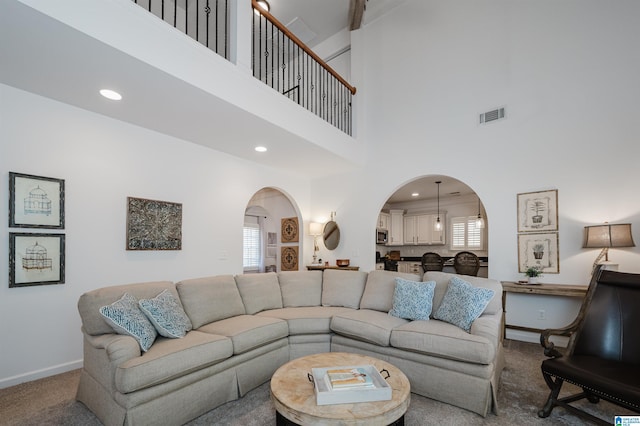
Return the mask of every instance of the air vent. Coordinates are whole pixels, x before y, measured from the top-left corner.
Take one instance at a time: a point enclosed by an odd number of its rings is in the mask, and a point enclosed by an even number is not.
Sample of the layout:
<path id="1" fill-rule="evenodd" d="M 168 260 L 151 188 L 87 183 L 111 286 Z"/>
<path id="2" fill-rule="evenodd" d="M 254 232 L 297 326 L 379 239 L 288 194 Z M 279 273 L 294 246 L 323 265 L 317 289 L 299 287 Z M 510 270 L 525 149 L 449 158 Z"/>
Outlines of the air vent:
<path id="1" fill-rule="evenodd" d="M 484 124 L 505 118 L 505 109 L 506 108 L 502 107 L 497 109 L 480 114 L 479 119 L 479 124 Z"/>

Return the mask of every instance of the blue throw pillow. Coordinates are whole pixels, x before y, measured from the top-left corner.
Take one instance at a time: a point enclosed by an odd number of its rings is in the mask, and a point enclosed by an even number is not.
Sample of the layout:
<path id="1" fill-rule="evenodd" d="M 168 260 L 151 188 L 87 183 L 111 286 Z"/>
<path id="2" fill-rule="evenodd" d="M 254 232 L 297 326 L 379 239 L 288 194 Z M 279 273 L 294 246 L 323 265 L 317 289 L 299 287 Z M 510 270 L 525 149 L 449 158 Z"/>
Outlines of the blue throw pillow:
<path id="1" fill-rule="evenodd" d="M 142 299 L 138 302 L 141 310 L 151 322 L 159 334 L 165 337 L 172 338 L 180 338 L 185 336 L 188 331 L 192 329 L 192 324 L 185 312 L 183 308 L 170 291 L 166 289 L 153 299 Z"/>
<path id="2" fill-rule="evenodd" d="M 147 352 L 157 337 L 156 330 L 139 308 L 137 301 L 132 295 L 125 293 L 119 300 L 110 305 L 101 307 L 99 312 L 118 334 L 129 335 L 135 338 L 139 343 L 142 350 Z"/>
<path id="3" fill-rule="evenodd" d="M 472 324 L 482 313 L 494 295 L 494 291 L 490 289 L 479 287 L 475 287 L 469 283 L 454 275 L 450 281 L 446 293 L 440 306 L 434 314 L 434 318 L 453 324 L 466 331 L 469 332 Z"/>
<path id="4" fill-rule="evenodd" d="M 394 293 L 393 304 L 392 308 L 389 314 L 396 317 L 412 320 L 428 320 L 432 310 L 434 291 L 436 285 L 435 281 L 421 282 L 416 282 L 397 277 Z"/>

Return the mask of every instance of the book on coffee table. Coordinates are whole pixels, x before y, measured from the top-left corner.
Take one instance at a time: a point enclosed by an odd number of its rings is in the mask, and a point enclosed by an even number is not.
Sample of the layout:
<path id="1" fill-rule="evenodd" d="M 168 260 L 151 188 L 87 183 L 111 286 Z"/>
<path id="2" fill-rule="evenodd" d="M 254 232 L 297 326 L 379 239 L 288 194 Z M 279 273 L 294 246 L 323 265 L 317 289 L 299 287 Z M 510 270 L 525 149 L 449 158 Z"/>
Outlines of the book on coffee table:
<path id="1" fill-rule="evenodd" d="M 383 378 L 375 367 L 371 365 L 359 365 L 355 366 L 343 366 L 316 368 L 312 368 L 312 374 L 317 405 L 345 404 L 350 403 L 368 402 L 390 400 L 392 397 L 392 390 L 387 381 Z M 332 384 L 329 373 L 330 371 L 336 384 Z M 344 378 L 344 382 L 340 380 Z"/>
<path id="2" fill-rule="evenodd" d="M 363 367 L 355 367 L 353 368 L 329 369 L 326 373 L 326 377 L 330 385 L 332 390 L 347 389 L 360 389 L 375 386 L 371 377 Z"/>

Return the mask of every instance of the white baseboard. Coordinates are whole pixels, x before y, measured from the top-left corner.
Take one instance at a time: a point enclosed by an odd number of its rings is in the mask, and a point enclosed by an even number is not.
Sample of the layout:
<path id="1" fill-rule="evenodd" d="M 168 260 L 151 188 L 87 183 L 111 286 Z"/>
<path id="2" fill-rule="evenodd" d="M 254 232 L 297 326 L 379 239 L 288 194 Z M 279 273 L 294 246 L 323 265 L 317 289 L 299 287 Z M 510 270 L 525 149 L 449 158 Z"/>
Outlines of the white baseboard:
<path id="1" fill-rule="evenodd" d="M 83 364 L 83 359 L 70 362 L 22 374 L 10 377 L 4 379 L 0 379 L 0 389 L 6 388 L 27 382 L 63 373 L 77 369 L 82 368 Z"/>

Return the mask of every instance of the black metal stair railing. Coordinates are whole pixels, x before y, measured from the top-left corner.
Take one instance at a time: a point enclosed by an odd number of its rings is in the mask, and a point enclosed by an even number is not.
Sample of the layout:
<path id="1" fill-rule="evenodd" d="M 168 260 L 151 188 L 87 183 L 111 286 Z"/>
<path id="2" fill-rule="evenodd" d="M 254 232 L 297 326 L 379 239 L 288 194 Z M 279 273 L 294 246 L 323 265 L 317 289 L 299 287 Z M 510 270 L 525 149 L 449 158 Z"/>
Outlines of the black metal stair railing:
<path id="1" fill-rule="evenodd" d="M 192 38 L 225 58 L 229 59 L 228 23 L 229 17 L 229 0 L 132 0 L 137 4 Z"/>
<path id="2" fill-rule="evenodd" d="M 349 135 L 352 135 L 352 98 L 356 90 L 274 17 L 262 9 L 252 0 L 253 8 L 261 13 L 253 14 L 253 46 L 252 59 L 253 75 L 268 85 Z"/>
<path id="3" fill-rule="evenodd" d="M 253 8 L 262 12 L 253 14 L 252 67 L 254 76 L 308 110 L 348 134 L 352 135 L 352 98 L 356 90 L 283 25 L 267 12 L 260 9 L 255 0 L 251 0 Z M 229 60 L 229 0 L 131 0 L 140 6 L 225 58 Z"/>

